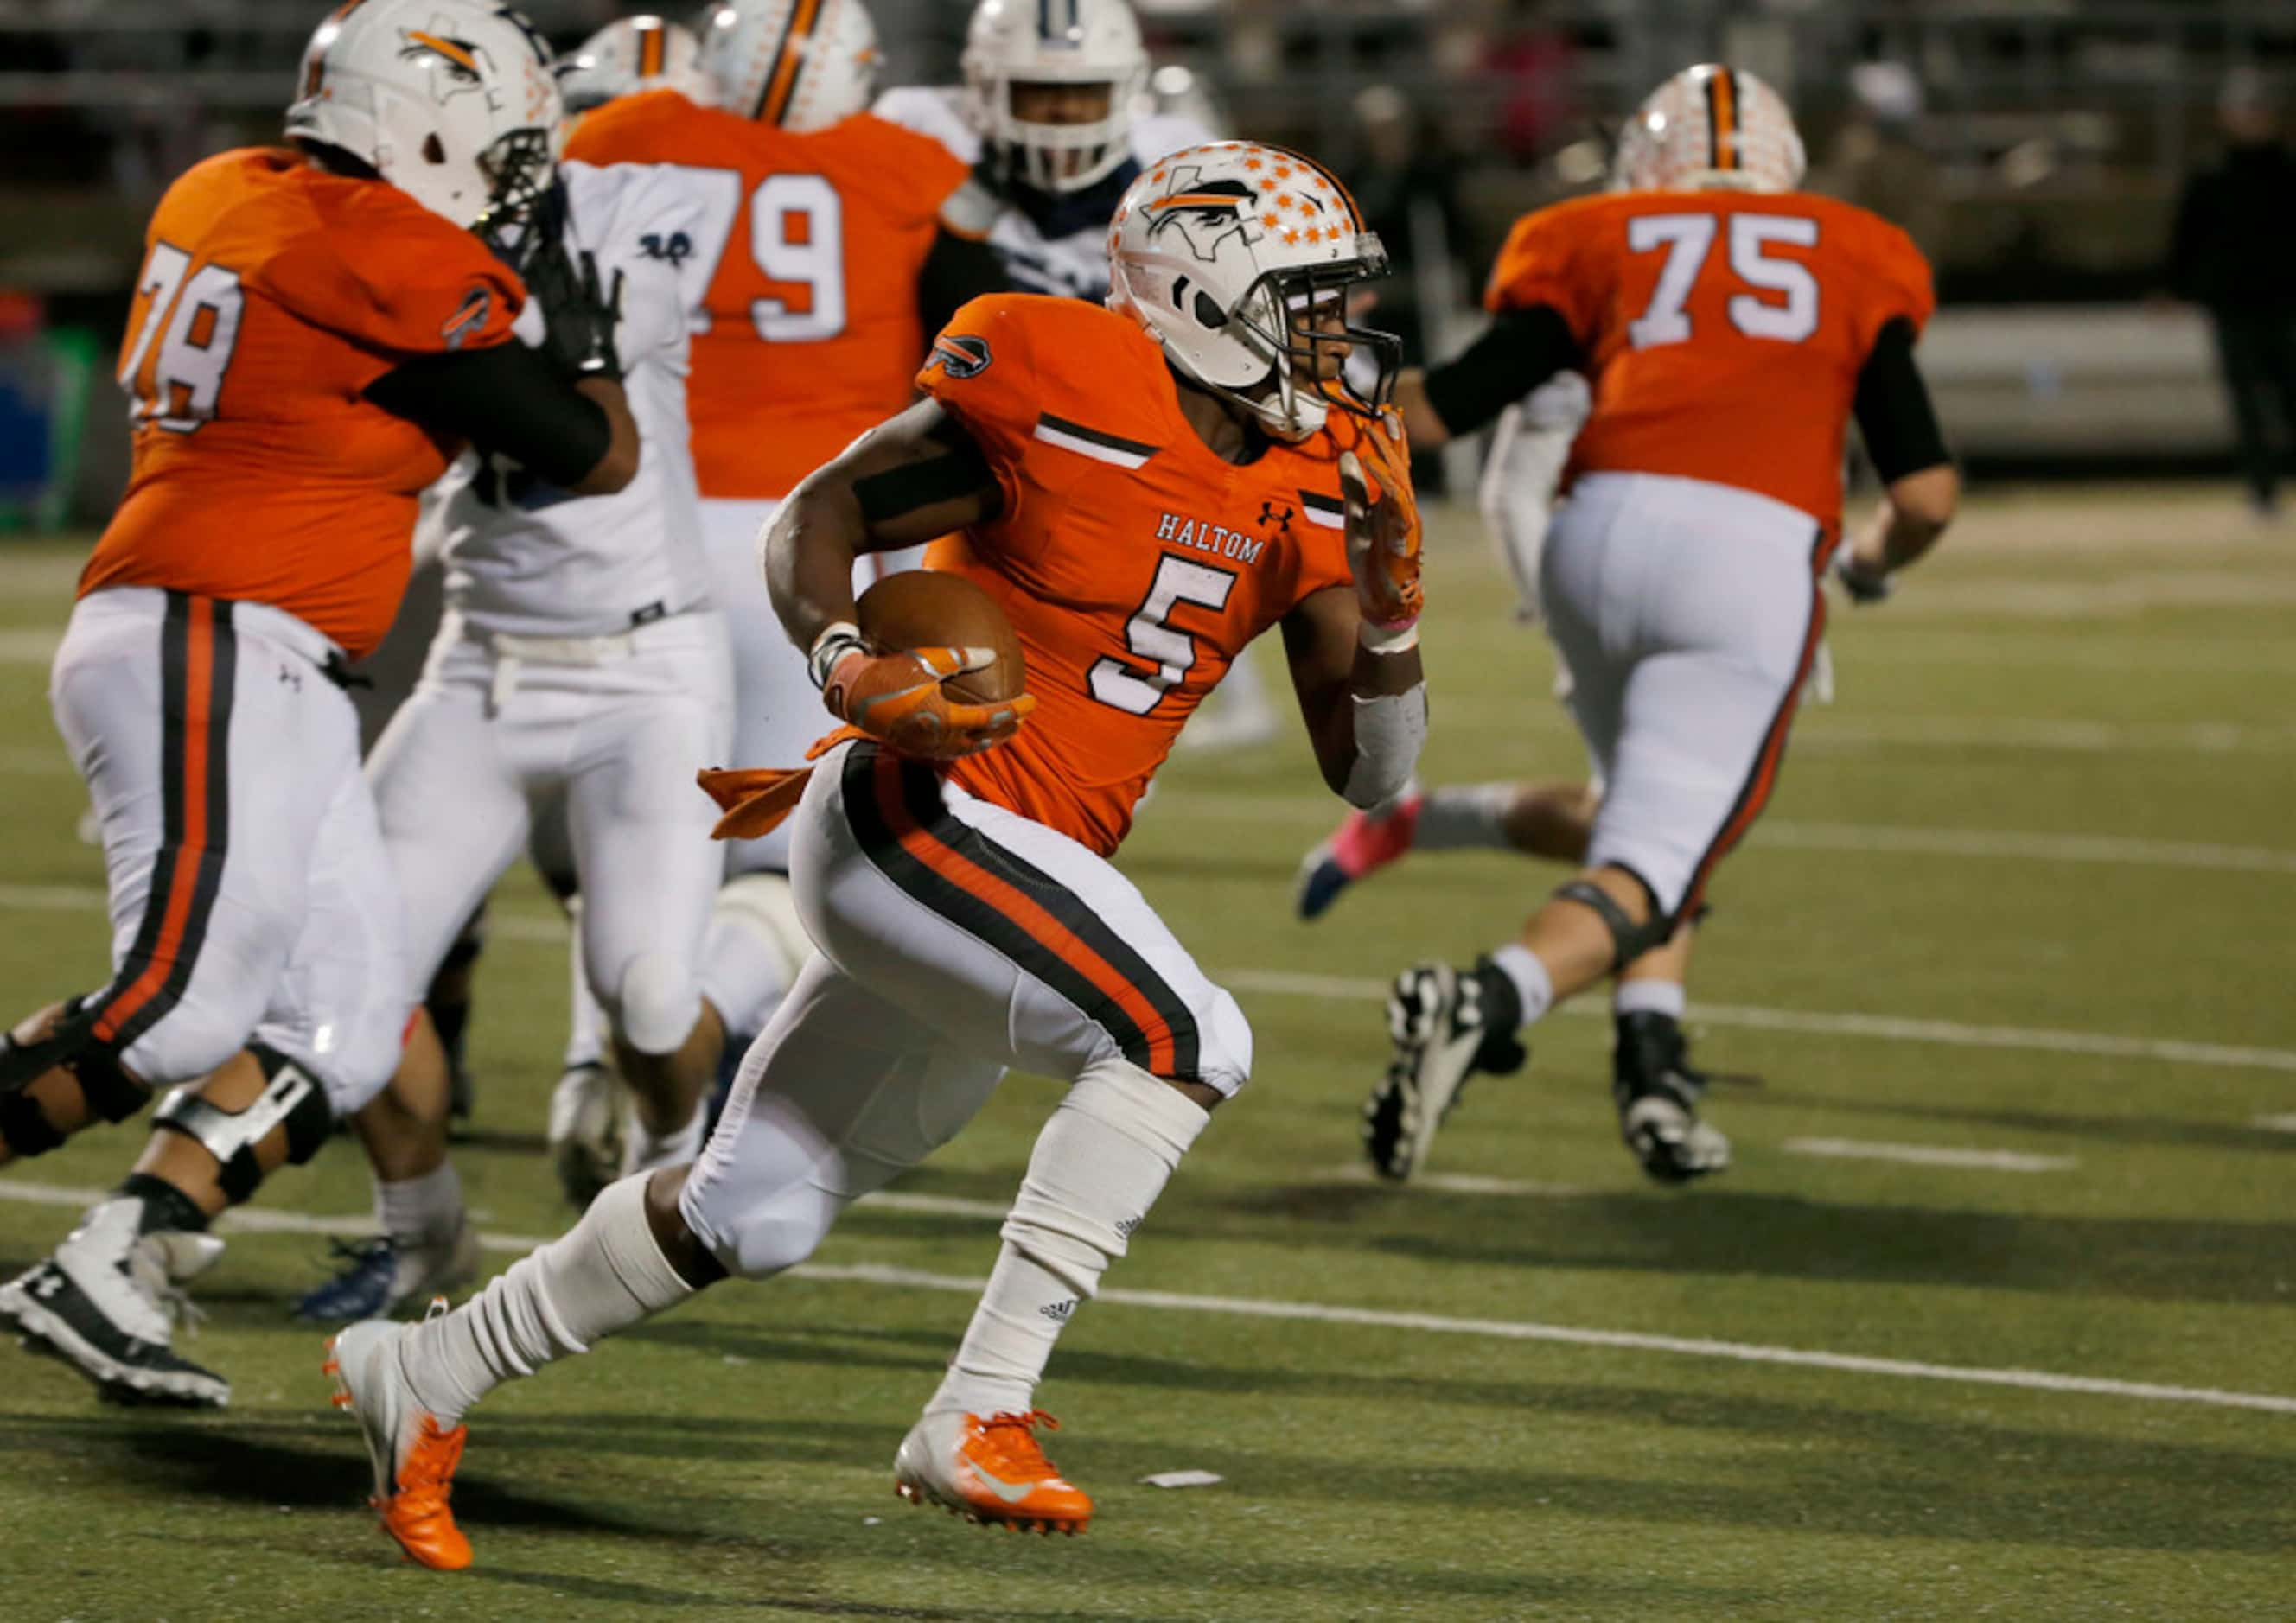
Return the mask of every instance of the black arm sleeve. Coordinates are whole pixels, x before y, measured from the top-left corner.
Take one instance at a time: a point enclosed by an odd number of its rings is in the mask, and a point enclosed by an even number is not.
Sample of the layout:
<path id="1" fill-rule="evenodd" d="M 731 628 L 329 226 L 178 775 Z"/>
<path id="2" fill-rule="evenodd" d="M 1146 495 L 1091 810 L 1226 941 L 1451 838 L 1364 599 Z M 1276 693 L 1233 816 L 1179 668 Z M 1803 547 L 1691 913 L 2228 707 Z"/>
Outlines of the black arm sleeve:
<path id="1" fill-rule="evenodd" d="M 1579 346 L 1560 312 L 1542 305 L 1501 314 L 1484 334 L 1457 357 L 1427 372 L 1425 384 L 1429 403 L 1453 435 L 1470 434 L 1496 418 L 1505 406 L 1521 398 L 1556 373 L 1583 365 Z"/>
<path id="2" fill-rule="evenodd" d="M 466 439 L 485 450 L 510 456 L 538 479 L 562 488 L 571 488 L 594 470 L 611 448 L 611 426 L 604 410 L 576 390 L 540 352 L 514 339 L 484 348 L 423 356 L 406 362 L 368 386 L 365 396 L 374 404 L 447 439 Z"/>
<path id="3" fill-rule="evenodd" d="M 1868 454 L 1883 484 L 1951 461 L 1926 388 L 1914 358 L 1915 334 L 1911 320 L 1899 316 L 1885 324 L 1858 376 L 1853 410 Z"/>
<path id="4" fill-rule="evenodd" d="M 916 294 L 918 311 L 927 335 L 939 334 L 959 307 L 977 297 L 1012 290 L 1001 260 L 986 242 L 971 239 L 941 228 L 919 272 Z"/>

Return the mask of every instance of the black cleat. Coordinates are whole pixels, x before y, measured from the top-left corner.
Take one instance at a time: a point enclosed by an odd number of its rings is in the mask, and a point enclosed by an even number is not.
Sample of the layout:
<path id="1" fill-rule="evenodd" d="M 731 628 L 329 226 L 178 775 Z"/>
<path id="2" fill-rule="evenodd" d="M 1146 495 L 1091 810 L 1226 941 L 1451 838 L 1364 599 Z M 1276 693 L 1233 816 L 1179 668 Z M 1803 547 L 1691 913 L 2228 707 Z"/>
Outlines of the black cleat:
<path id="1" fill-rule="evenodd" d="M 142 1203 L 117 1197 L 96 1207 L 51 1258 L 0 1288 L 0 1319 L 18 1331 L 28 1348 L 62 1359 L 93 1383 L 102 1397 L 115 1402 L 222 1407 L 229 1401 L 230 1385 L 224 1378 L 175 1354 L 170 1344 L 176 1322 L 193 1311 L 169 1275 L 168 1247 L 158 1235 L 137 1236 L 135 1229 Z M 195 1269 L 221 1250 L 220 1243 L 203 1236 L 181 1236 L 213 1248 L 188 1266 Z"/>
<path id="2" fill-rule="evenodd" d="M 1472 1073 L 1505 1074 L 1521 1068 L 1529 1051 L 1513 1037 L 1519 1004 L 1512 984 L 1486 961 L 1464 972 L 1436 962 L 1416 965 L 1399 975 L 1386 1004 L 1393 1056 L 1385 1076 L 1365 1102 L 1363 1133 L 1367 1154 L 1380 1175 L 1399 1181 L 1420 1170 L 1438 1130 Z"/>
<path id="3" fill-rule="evenodd" d="M 1649 1177 L 1663 1183 L 1682 1184 L 1726 1169 L 1730 1162 L 1730 1145 L 1723 1135 L 1696 1117 L 1696 1104 L 1710 1085 L 1710 1076 L 1690 1065 L 1686 1040 L 1676 1018 L 1652 1011 L 1635 1011 L 1617 1017 L 1612 1094 L 1620 1116 L 1622 1139 Z"/>

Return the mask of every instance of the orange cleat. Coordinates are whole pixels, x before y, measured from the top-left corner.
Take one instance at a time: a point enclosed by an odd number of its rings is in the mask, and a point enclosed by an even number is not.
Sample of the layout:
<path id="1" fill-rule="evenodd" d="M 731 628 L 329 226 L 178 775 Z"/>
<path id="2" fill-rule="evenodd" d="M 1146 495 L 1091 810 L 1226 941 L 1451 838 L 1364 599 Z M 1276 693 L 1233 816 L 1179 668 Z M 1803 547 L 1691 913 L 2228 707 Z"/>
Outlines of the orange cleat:
<path id="1" fill-rule="evenodd" d="M 333 1403 L 358 1418 L 374 1471 L 375 1492 L 370 1500 L 386 1530 L 414 1562 L 434 1570 L 459 1570 L 472 1563 L 472 1549 L 455 1521 L 449 1504 L 453 1477 L 467 1439 L 466 1426 L 446 1430 L 415 1399 L 399 1365 L 399 1342 L 412 1326 L 372 1319 L 352 1325 L 330 1340 L 324 1372 L 335 1379 Z"/>
<path id="2" fill-rule="evenodd" d="M 904 1439 L 896 1459 L 897 1493 L 913 1504 L 934 1503 L 971 1521 L 1047 1534 L 1084 1532 L 1094 1512 L 1091 1498 L 1061 1477 L 1037 1442 L 1035 1428 L 1057 1429 L 1059 1422 L 1039 1409 L 1023 1413 L 999 1413 L 984 1419 L 969 1413 L 934 1413 L 921 1419 Z"/>

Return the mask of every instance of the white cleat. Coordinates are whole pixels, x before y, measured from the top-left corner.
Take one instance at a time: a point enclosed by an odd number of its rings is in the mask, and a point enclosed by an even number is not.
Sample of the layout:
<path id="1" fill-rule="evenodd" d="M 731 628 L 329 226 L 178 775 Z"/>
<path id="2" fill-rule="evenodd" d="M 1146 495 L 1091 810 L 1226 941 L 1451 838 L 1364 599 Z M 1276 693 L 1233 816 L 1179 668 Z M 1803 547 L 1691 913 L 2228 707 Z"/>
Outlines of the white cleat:
<path id="1" fill-rule="evenodd" d="M 467 1438 L 465 1426 L 446 1430 L 416 1398 L 402 1368 L 401 1350 L 414 1325 L 369 1319 L 349 1326 L 329 1340 L 323 1372 L 335 1380 L 334 1406 L 350 1411 L 360 1425 L 374 1475 L 375 1491 L 370 1501 L 387 1531 L 416 1562 L 438 1570 L 459 1570 L 471 1565 L 472 1549 L 454 1521 L 449 1503 L 453 1476 Z M 447 1310 L 442 1297 L 432 1303 L 430 1317 Z"/>
<path id="2" fill-rule="evenodd" d="M 604 1065 L 591 1062 L 565 1070 L 553 1091 L 548 1117 L 547 1139 L 553 1163 L 569 1201 L 584 1210 L 602 1190 L 619 1176 L 623 1154 L 619 1082 Z"/>
<path id="3" fill-rule="evenodd" d="M 1436 1134 L 1469 1077 L 1478 1070 L 1505 1072 L 1519 1068 L 1526 1055 L 1511 1031 L 1495 1030 L 1485 1015 L 1483 984 L 1479 971 L 1459 971 L 1440 963 L 1425 963 L 1405 971 L 1396 980 L 1386 1004 L 1393 1055 L 1386 1073 L 1365 1102 L 1363 1133 L 1367 1153 L 1380 1175 L 1406 1181 L 1423 1167 Z"/>
<path id="4" fill-rule="evenodd" d="M 231 1389 L 226 1379 L 175 1354 L 171 1345 L 175 1327 L 196 1319 L 197 1312 L 176 1283 L 204 1270 L 222 1253 L 223 1242 L 210 1235 L 161 1231 L 138 1235 L 144 1203 L 131 1197 L 114 1197 L 95 1205 L 49 1258 L 0 1288 L 0 1321 L 15 1328 L 29 1348 L 57 1357 L 82 1373 L 109 1401 L 226 1407 Z"/>

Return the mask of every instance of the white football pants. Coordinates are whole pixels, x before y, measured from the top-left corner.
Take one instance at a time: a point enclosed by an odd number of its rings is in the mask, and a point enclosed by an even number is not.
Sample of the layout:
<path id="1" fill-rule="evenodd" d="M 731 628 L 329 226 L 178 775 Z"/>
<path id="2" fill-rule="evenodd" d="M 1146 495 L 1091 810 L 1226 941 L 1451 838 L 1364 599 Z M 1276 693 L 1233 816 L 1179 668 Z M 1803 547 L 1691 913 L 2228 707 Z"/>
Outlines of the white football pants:
<path id="1" fill-rule="evenodd" d="M 1581 478 L 1549 529 L 1541 570 L 1549 630 L 1574 680 L 1568 701 L 1604 785 L 1587 857 L 1589 865 L 1618 865 L 1641 876 L 1669 916 L 1695 908 L 1714 868 L 1758 818 L 1775 785 L 1795 709 L 1824 632 L 1823 531 L 1812 517 L 1768 498 L 1699 480 L 1611 472 Z"/>
<path id="2" fill-rule="evenodd" d="M 1234 999 L 1210 980 L 1128 880 L 1078 842 L 1004 809 L 944 787 L 933 772 L 863 743 L 847 743 L 821 761 L 791 823 L 793 889 L 816 952 L 745 1060 L 723 1118 L 685 1188 L 681 1209 L 690 1227 L 731 1271 L 761 1278 L 805 1258 L 850 1201 L 882 1186 L 953 1137 L 983 1105 L 1007 1067 L 1073 1080 L 1097 1062 L 1119 1057 L 1160 1077 L 1201 1081 L 1232 1095 L 1250 1076 L 1252 1033 Z"/>
<path id="3" fill-rule="evenodd" d="M 609 636 L 556 640 L 484 636 L 448 613 L 422 682 L 380 740 L 369 762 L 385 840 L 406 898 L 409 996 L 418 1002 L 464 922 L 525 845 L 533 818 L 561 794 L 581 894 L 581 947 L 589 985 L 626 1039 L 643 1053 L 674 1052 L 700 1016 L 701 945 L 723 857 L 709 836 L 715 808 L 693 782 L 697 770 L 726 760 L 729 680 L 722 626 L 714 611 L 679 614 Z"/>
<path id="4" fill-rule="evenodd" d="M 51 670 L 54 717 L 91 793 L 106 860 L 114 979 L 84 1005 L 126 1068 L 155 1089 L 198 1079 L 251 1042 L 277 1050 L 320 1080 L 339 1114 L 356 1111 L 381 1089 L 396 1069 L 407 1012 L 400 901 L 358 761 L 358 723 L 349 699 L 326 671 L 341 651 L 306 622 L 275 609 L 138 587 L 101 590 L 78 602 Z"/>

